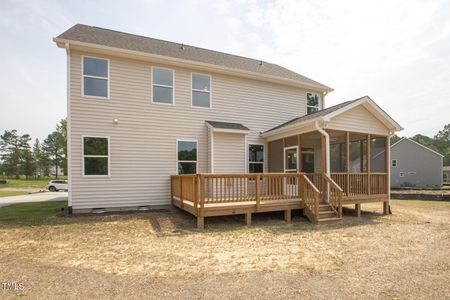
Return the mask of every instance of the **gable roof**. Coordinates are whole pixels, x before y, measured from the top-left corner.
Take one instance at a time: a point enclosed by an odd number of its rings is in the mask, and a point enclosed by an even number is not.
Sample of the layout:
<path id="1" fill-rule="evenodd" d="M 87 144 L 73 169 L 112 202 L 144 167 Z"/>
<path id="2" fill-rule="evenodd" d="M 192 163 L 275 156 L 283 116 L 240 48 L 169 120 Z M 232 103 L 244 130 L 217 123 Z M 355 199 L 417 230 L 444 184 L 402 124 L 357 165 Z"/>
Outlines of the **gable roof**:
<path id="1" fill-rule="evenodd" d="M 62 44 L 66 42 L 78 42 L 90 45 L 98 45 L 116 49 L 128 50 L 161 56 L 174 58 L 194 62 L 223 67 L 235 70 L 249 72 L 254 74 L 271 76 L 288 80 L 309 85 L 323 91 L 330 92 L 331 88 L 318 82 L 292 71 L 278 65 L 258 60 L 201 48 L 157 39 L 91 26 L 80 24 L 76 24 L 53 40 Z"/>
<path id="2" fill-rule="evenodd" d="M 241 124 L 237 123 L 224 122 L 216 121 L 206 121 L 206 123 L 210 125 L 213 128 L 218 129 L 222 129 L 241 130 L 248 131 L 251 130 L 247 127 Z"/>
<path id="3" fill-rule="evenodd" d="M 425 149 L 433 153 L 442 157 L 444 157 L 445 156 L 441 154 L 419 143 L 409 138 L 405 137 L 403 137 L 398 141 L 392 145 L 391 144 L 391 149 L 399 144 L 404 141 L 408 141 Z"/>
<path id="4" fill-rule="evenodd" d="M 301 126 L 305 124 L 315 122 L 313 121 L 319 120 L 330 121 L 334 117 L 347 111 L 359 105 L 367 105 L 371 107 L 375 113 L 379 115 L 379 118 L 383 119 L 385 123 L 390 125 L 391 129 L 395 131 L 399 131 L 403 129 L 398 123 L 394 120 L 383 110 L 368 96 L 365 96 L 357 99 L 344 102 L 328 108 L 323 109 L 311 114 L 295 118 L 282 124 L 268 130 L 261 134 L 265 137 L 291 128 L 297 126 Z"/>

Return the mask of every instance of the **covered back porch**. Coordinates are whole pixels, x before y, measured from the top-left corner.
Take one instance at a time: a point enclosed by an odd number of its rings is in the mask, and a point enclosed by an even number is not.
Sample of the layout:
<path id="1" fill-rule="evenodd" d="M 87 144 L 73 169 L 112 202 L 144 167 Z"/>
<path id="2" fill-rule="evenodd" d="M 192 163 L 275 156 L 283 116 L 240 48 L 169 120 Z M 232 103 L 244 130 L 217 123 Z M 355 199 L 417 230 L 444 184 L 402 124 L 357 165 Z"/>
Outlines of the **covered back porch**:
<path id="1" fill-rule="evenodd" d="M 260 134 L 260 138 L 265 140 L 263 147 L 248 147 L 248 157 L 264 157 L 264 167 L 261 173 L 215 173 L 171 176 L 171 198 L 173 204 L 197 216 L 198 227 L 203 227 L 204 217 L 237 214 L 245 214 L 247 224 L 251 223 L 251 213 L 269 211 L 284 211 L 286 221 L 290 222 L 292 209 L 303 209 L 303 213 L 312 223 L 317 223 L 342 219 L 342 205 L 353 204 L 359 217 L 361 209 L 361 203 L 380 202 L 383 206 L 384 213 L 388 213 L 389 205 L 389 163 L 390 135 L 402 128 L 383 111 L 368 96 L 359 99 L 347 102 L 294 119 Z M 265 151 L 262 153 L 255 153 L 251 151 Z M 230 150 L 235 146 L 227 145 Z M 228 160 L 233 160 L 234 156 L 230 156 Z M 249 171 L 256 170 L 249 167 Z"/>

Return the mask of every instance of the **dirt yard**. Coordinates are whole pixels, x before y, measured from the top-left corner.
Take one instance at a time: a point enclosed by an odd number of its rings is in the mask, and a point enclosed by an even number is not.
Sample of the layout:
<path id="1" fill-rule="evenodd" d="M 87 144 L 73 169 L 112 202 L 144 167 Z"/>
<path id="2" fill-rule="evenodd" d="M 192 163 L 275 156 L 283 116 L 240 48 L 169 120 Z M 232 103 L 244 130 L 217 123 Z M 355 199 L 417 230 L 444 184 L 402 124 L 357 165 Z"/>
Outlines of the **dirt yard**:
<path id="1" fill-rule="evenodd" d="M 446 202 L 406 201 L 393 201 L 393 215 L 385 216 L 381 214 L 381 205 L 362 205 L 363 213 L 360 219 L 353 216 L 354 210 L 346 209 L 343 222 L 317 226 L 309 223 L 304 218 L 294 213 L 292 225 L 285 225 L 281 213 L 255 215 L 253 227 L 244 227 L 244 216 L 224 217 L 206 219 L 206 229 L 202 233 L 194 229 L 195 221 L 193 217 L 178 210 L 128 215 L 75 217 L 62 217 L 40 224 L 30 225 L 9 223 L 0 226 L 0 282 L 23 283 L 24 289 L 20 291 L 0 290 L 0 298 L 62 298 L 66 299 L 141 298 L 162 299 L 166 298 L 249 299 L 331 298 L 336 299 L 412 299 L 450 299 L 450 204 Z"/>

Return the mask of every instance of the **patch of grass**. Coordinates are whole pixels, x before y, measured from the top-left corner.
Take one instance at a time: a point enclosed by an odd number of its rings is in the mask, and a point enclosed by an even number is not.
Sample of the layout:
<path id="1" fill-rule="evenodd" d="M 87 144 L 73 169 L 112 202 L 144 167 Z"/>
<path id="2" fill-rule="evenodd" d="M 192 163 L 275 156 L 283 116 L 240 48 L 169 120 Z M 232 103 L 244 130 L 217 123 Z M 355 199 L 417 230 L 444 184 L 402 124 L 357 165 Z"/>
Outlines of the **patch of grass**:
<path id="1" fill-rule="evenodd" d="M 4 184 L 0 184 L 0 189 L 3 188 L 17 188 L 19 189 L 24 188 L 28 188 L 45 189 L 47 184 L 50 179 L 33 180 L 17 179 L 8 179 L 8 183 Z"/>
<path id="2" fill-rule="evenodd" d="M 421 200 L 410 200 L 404 199 L 406 200 L 401 199 L 403 200 L 391 200 L 392 203 L 396 205 L 402 205 L 409 206 L 407 205 L 414 206 L 419 206 L 438 207 L 443 207 L 450 208 L 450 202 L 448 201 L 441 201 Z"/>
<path id="3" fill-rule="evenodd" d="M 67 210 L 67 201 L 51 201 L 49 202 L 44 202 L 24 203 L 16 204 L 0 208 L 0 223 L 4 223 L 8 224 L 13 223 L 38 223 L 43 222 L 56 217 L 57 213 L 60 211 L 63 206 Z"/>
<path id="4" fill-rule="evenodd" d="M 0 189 L 0 198 L 3 197 L 16 196 L 20 195 L 24 195 L 28 194 L 28 192 L 14 191 L 1 191 Z"/>

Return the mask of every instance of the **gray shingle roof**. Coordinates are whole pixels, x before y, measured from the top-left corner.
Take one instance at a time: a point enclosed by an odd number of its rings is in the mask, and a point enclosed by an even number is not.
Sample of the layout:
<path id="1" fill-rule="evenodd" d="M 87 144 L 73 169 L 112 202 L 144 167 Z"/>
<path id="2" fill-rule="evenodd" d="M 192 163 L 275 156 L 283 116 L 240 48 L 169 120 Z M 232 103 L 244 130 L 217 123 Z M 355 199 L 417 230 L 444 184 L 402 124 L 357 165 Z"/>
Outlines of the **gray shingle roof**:
<path id="1" fill-rule="evenodd" d="M 365 97 L 362 97 L 357 99 L 344 102 L 331 107 L 320 110 L 314 113 L 295 118 L 264 132 L 265 133 L 284 127 L 295 124 L 310 120 L 318 117 L 322 117 L 333 112 L 353 103 Z"/>
<path id="2" fill-rule="evenodd" d="M 253 59 L 220 52 L 187 45 L 183 45 L 183 50 L 181 44 L 142 36 L 115 31 L 107 29 L 79 24 L 77 24 L 66 31 L 56 38 L 94 44 L 111 47 L 159 55 L 209 64 L 266 75 L 292 80 L 320 87 L 327 90 L 332 89 L 313 80 L 278 65 Z"/>
<path id="3" fill-rule="evenodd" d="M 249 128 L 241 124 L 237 123 L 224 122 L 216 121 L 205 121 L 214 128 L 221 129 L 244 130 L 247 131 L 251 130 Z"/>

